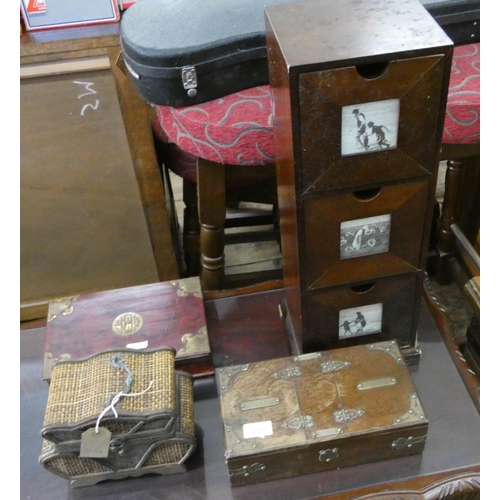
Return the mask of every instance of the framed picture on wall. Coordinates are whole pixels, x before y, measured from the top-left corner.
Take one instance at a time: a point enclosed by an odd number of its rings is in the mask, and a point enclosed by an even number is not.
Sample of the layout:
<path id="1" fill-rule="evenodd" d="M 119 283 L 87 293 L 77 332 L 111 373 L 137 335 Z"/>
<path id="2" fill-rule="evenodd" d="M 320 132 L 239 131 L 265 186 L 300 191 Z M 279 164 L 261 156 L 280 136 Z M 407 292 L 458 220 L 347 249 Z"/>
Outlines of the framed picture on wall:
<path id="1" fill-rule="evenodd" d="M 116 22 L 120 19 L 118 0 L 21 0 L 21 12 L 25 25 L 26 30 L 37 30 L 93 24 Z"/>

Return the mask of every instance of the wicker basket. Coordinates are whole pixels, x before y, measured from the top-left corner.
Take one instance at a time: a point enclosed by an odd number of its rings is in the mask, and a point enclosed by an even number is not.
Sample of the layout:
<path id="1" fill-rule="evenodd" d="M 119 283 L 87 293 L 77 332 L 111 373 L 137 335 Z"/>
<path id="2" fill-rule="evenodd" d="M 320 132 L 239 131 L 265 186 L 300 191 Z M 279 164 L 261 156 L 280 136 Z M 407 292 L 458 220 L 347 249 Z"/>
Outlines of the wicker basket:
<path id="1" fill-rule="evenodd" d="M 85 359 L 58 362 L 54 367 L 50 386 L 42 435 L 44 439 L 39 461 L 48 471 L 71 480 L 72 487 L 94 484 L 105 479 L 117 479 L 149 473 L 166 474 L 185 470 L 184 462 L 194 451 L 196 444 L 194 416 L 192 376 L 186 373 L 174 371 L 175 350 L 169 349 L 159 349 L 148 351 L 138 351 L 130 350 L 103 352 Z M 79 457 L 82 433 L 98 423 L 111 432 L 108 456 L 104 458 Z M 123 396 L 114 405 L 116 417 L 110 407 L 113 399 L 122 390 L 131 397 Z"/>

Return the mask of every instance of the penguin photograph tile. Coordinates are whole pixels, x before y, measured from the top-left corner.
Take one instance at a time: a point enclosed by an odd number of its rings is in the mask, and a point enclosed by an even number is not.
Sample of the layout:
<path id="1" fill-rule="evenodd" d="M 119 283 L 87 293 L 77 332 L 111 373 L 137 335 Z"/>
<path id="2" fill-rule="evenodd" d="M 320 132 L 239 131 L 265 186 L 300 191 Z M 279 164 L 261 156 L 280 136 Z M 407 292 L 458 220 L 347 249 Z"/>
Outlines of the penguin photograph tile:
<path id="1" fill-rule="evenodd" d="M 397 147 L 400 102 L 398 98 L 388 100 L 345 106 L 342 109 L 342 129 L 341 152 L 342 156 L 370 153 L 389 150 Z"/>

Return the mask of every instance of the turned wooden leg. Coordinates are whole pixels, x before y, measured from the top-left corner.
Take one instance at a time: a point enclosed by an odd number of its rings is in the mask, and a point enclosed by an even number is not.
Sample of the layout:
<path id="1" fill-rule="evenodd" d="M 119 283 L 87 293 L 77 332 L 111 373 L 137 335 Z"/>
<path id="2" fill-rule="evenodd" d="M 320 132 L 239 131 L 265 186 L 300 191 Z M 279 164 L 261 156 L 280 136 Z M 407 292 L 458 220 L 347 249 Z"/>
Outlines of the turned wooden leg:
<path id="1" fill-rule="evenodd" d="M 198 158 L 197 168 L 198 184 L 198 210 L 200 225 L 200 244 L 201 278 L 202 290 L 221 290 L 224 286 L 224 227 L 226 215 L 225 184 L 225 169 L 224 165 Z"/>
<path id="2" fill-rule="evenodd" d="M 186 267 L 186 276 L 198 276 L 200 273 L 200 225 L 198 215 L 198 204 L 197 187 L 195 183 L 185 180 L 183 182 L 183 201 L 185 205 L 184 214 L 183 242 L 184 256 Z"/>
<path id="3" fill-rule="evenodd" d="M 442 285 L 451 283 L 451 274 L 448 269 L 448 262 L 450 254 L 454 251 L 455 245 L 455 238 L 451 230 L 451 225 L 458 221 L 458 200 L 466 163 L 464 160 L 448 160 L 445 181 L 445 188 L 443 204 L 437 237 L 437 246 L 439 254 L 436 270 L 436 281 Z"/>

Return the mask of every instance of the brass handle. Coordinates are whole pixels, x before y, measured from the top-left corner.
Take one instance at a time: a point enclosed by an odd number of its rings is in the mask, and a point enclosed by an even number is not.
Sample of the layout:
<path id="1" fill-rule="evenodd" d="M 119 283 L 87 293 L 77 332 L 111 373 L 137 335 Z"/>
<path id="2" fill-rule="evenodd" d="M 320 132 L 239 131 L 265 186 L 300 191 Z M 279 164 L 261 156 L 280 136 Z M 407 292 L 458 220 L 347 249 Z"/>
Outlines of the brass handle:
<path id="1" fill-rule="evenodd" d="M 318 458 L 319 461 L 324 462 L 330 462 L 335 459 L 339 458 L 338 448 L 332 448 L 330 449 L 320 450 Z"/>

